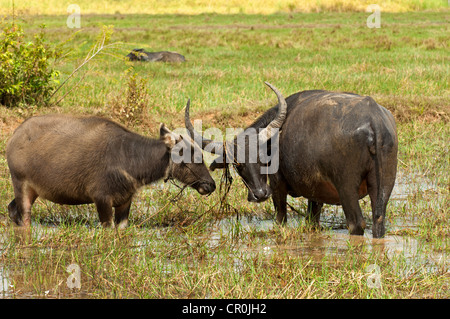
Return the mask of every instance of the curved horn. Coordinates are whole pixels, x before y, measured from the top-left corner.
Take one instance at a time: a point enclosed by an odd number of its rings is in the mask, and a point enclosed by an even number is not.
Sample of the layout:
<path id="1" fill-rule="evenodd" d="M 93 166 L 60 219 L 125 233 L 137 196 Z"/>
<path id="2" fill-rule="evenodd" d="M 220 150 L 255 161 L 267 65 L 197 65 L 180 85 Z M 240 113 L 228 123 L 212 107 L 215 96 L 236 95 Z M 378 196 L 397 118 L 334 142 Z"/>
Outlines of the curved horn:
<path id="1" fill-rule="evenodd" d="M 258 134 L 258 138 L 263 142 L 269 140 L 275 133 L 272 129 L 280 129 L 285 120 L 287 111 L 287 104 L 284 98 L 277 88 L 267 82 L 264 82 L 267 86 L 271 88 L 277 96 L 279 104 L 278 112 L 274 120 L 273 120 Z"/>
<path id="2" fill-rule="evenodd" d="M 190 99 L 188 99 L 185 111 L 185 126 L 194 142 L 196 143 L 203 149 L 208 146 L 207 151 L 212 150 L 212 153 L 219 155 L 223 155 L 223 143 L 214 141 L 212 140 L 203 138 L 201 134 L 200 134 L 196 131 L 195 130 L 190 120 L 189 112 L 190 106 Z"/>

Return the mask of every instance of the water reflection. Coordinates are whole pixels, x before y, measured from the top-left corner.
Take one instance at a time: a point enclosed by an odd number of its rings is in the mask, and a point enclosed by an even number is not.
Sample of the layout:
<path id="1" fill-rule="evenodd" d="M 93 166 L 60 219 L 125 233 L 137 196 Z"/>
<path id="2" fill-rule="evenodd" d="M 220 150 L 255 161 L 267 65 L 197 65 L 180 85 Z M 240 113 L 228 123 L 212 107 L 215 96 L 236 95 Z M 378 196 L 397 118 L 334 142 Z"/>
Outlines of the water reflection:
<path id="1" fill-rule="evenodd" d="M 410 195 L 417 192 L 424 192 L 431 189 L 436 189 L 437 186 L 424 176 L 419 174 L 408 174 L 399 170 L 396 177 L 396 181 L 390 198 L 391 201 L 396 200 L 406 200 L 408 197 Z"/>
<path id="2" fill-rule="evenodd" d="M 287 226 L 292 230 L 292 239 L 281 243 L 277 242 L 273 235 L 268 238 L 259 239 L 253 235 L 251 244 L 242 242 L 242 238 L 248 238 L 241 235 L 241 244 L 236 246 L 241 252 L 271 254 L 275 253 L 286 254 L 308 258 L 317 263 L 327 262 L 331 264 L 343 263 L 349 256 L 364 257 L 374 255 L 386 257 L 395 263 L 401 260 L 407 268 L 425 267 L 426 271 L 436 271 L 443 268 L 448 269 L 449 258 L 445 253 L 434 250 L 432 246 L 426 242 L 407 236 L 388 235 L 384 238 L 374 239 L 369 231 L 363 236 L 349 235 L 347 230 L 342 229 L 313 232 L 302 232 L 298 228 L 299 234 L 294 234 L 299 226 L 299 221 L 292 217 Z M 216 223 L 210 238 L 210 247 L 216 246 L 224 236 L 237 237 L 234 233 L 238 231 L 242 233 L 254 234 L 260 231 L 265 232 L 281 228 L 272 220 L 264 220 L 255 217 L 239 219 L 233 218 L 224 219 Z M 278 231 L 283 232 L 282 228 Z"/>

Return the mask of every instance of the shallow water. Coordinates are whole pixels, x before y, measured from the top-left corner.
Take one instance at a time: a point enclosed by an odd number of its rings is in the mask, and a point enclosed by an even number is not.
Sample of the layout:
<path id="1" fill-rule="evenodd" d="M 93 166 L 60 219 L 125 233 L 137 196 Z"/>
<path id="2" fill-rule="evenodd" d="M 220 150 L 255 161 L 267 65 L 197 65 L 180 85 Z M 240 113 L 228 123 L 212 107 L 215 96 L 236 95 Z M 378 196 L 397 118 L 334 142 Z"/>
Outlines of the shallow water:
<path id="1" fill-rule="evenodd" d="M 407 200 L 408 196 L 418 192 L 424 192 L 429 190 L 436 189 L 436 185 L 430 180 L 424 176 L 419 174 L 407 174 L 399 170 L 396 177 L 396 181 L 393 190 L 391 194 L 390 201 Z"/>
<path id="2" fill-rule="evenodd" d="M 369 233 L 363 236 L 350 236 L 344 229 L 299 233 L 295 234 L 300 222 L 295 218 L 291 218 L 286 228 L 291 232 L 290 239 L 281 242 L 277 242 L 277 235 L 285 231 L 272 220 L 257 218 L 239 218 L 233 217 L 223 219 L 211 224 L 205 234 L 208 246 L 214 251 L 218 253 L 222 252 L 220 245 L 224 243 L 232 243 L 232 248 L 228 247 L 228 251 L 233 251 L 233 272 L 240 273 L 245 268 L 246 260 L 256 255 L 266 255 L 268 259 L 276 254 L 284 258 L 288 256 L 298 257 L 311 263 L 321 265 L 327 264 L 331 267 L 338 267 L 352 259 L 377 254 L 389 259 L 391 263 L 399 263 L 398 269 L 399 275 L 406 277 L 419 271 L 429 273 L 449 271 L 450 257 L 443 252 L 435 251 L 431 245 L 408 236 L 395 236 L 389 235 L 382 239 L 373 239 Z M 17 274 L 18 267 L 9 268 L 0 263 L 0 298 L 9 298 L 15 296 L 11 291 L 19 286 L 24 292 L 20 298 L 36 297 L 33 295 L 27 295 L 27 290 L 33 291 L 33 287 L 26 283 L 16 281 L 23 275 Z M 137 230 L 136 237 L 129 242 L 130 249 L 145 249 L 152 246 L 148 241 L 148 231 L 153 232 L 152 239 L 157 241 L 159 236 L 154 234 L 166 229 L 159 230 L 142 228 Z M 58 231 L 58 227 L 53 227 L 38 225 L 34 225 L 33 239 L 42 238 Z M 161 266 L 165 275 L 172 276 L 172 262 L 179 263 L 179 261 L 169 259 L 165 262 L 164 259 L 154 261 L 166 263 Z M 36 248 L 25 249 L 25 254 L 40 254 L 44 256 L 53 249 L 44 247 Z M 59 297 L 71 298 L 70 294 Z M 244 234 L 256 234 L 256 236 L 248 236 Z M 12 282 L 17 286 L 13 289 Z M 5 237 L 0 245 L 4 243 Z"/>
<path id="3" fill-rule="evenodd" d="M 294 240 L 281 244 L 277 243 L 274 238 L 270 238 L 260 245 L 256 244 L 252 244 L 249 251 L 257 251 L 269 254 L 277 252 L 308 257 L 317 262 L 322 262 L 327 260 L 331 262 L 339 262 L 339 258 L 346 258 L 348 252 L 356 247 L 362 248 L 367 255 L 372 252 L 383 253 L 391 259 L 401 254 L 411 265 L 420 263 L 431 265 L 430 270 L 434 267 L 448 267 L 450 264 L 450 257 L 444 253 L 437 252 L 433 249 L 432 245 L 409 236 L 404 236 L 388 235 L 381 239 L 373 239 L 370 230 L 366 231 L 365 236 L 357 236 L 349 235 L 347 229 L 338 229 L 304 233 L 299 236 Z M 241 232 L 256 233 L 260 231 L 267 231 L 279 227 L 273 220 L 261 219 L 256 217 L 250 218 L 242 218 L 238 220 L 235 217 L 222 220 L 216 223 L 211 233 L 210 244 L 213 247 L 217 244 L 222 236 L 228 236 L 237 229 Z M 292 217 L 288 222 L 288 227 L 295 227 L 299 226 L 299 221 Z M 409 222 L 403 222 L 401 218 L 395 220 L 402 227 Z M 247 250 L 246 245 L 242 245 L 241 250 Z M 397 226 L 394 225 L 390 227 L 395 230 Z"/>
<path id="4" fill-rule="evenodd" d="M 232 248 L 236 250 L 233 266 L 234 272 L 241 272 L 244 263 L 243 259 L 248 258 L 255 254 L 263 254 L 269 257 L 277 254 L 304 258 L 314 263 L 325 263 L 338 266 L 355 253 L 366 256 L 377 253 L 387 257 L 393 263 L 401 263 L 398 269 L 401 275 L 406 277 L 419 270 L 423 272 L 431 273 L 443 270 L 449 272 L 450 259 L 445 250 L 437 250 L 430 244 L 424 241 L 418 240 L 410 236 L 402 236 L 388 235 L 398 230 L 409 229 L 413 230 L 418 227 L 414 219 L 394 217 L 387 221 L 388 236 L 382 239 L 373 239 L 369 226 L 364 236 L 349 236 L 346 228 L 344 215 L 340 207 L 327 206 L 321 216 L 321 223 L 326 229 L 321 231 L 305 232 L 301 230 L 303 220 L 295 215 L 288 218 L 286 230 L 291 232 L 290 239 L 281 242 L 277 236 L 284 231 L 272 218 L 264 218 L 253 216 L 229 217 L 210 223 L 202 235 L 211 249 L 218 247 L 224 242 L 235 241 Z M 418 176 L 411 176 L 399 174 L 391 199 L 391 205 L 397 205 L 415 193 L 435 189 L 435 185 L 425 178 Z M 137 237 L 128 244 L 133 249 L 139 249 L 147 247 L 150 240 L 159 240 L 158 232 L 166 230 L 149 228 L 137 228 Z M 16 276 L 17 268 L 11 269 L 0 262 L 0 298 L 12 298 L 11 289 L 12 278 Z M 61 231 L 61 227 L 32 223 L 32 240 L 38 242 Z M 0 234 L 0 255 L 9 249 L 9 243 L 15 240 L 10 237 L 23 235 L 5 231 Z M 45 256 L 51 249 L 39 244 L 39 248 L 28 247 L 30 254 L 34 250 Z M 168 261 L 164 268 L 164 272 L 170 275 L 172 265 Z M 149 231 L 155 235 L 149 237 Z"/>

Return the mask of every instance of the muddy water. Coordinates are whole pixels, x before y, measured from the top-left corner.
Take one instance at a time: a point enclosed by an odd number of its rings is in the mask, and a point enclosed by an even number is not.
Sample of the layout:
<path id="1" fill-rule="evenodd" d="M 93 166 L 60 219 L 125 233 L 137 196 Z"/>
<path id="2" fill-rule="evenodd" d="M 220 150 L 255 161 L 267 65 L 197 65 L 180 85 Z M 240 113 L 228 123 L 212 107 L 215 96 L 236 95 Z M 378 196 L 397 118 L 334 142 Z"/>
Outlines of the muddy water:
<path id="1" fill-rule="evenodd" d="M 397 173 L 395 185 L 390 198 L 391 201 L 401 200 L 405 200 L 411 195 L 417 192 L 424 192 L 429 190 L 436 189 L 436 185 L 431 181 L 425 177 L 419 174 L 407 174 L 401 171 Z"/>
<path id="2" fill-rule="evenodd" d="M 253 244 L 250 249 L 245 244 L 240 247 L 244 251 L 262 252 L 269 255 L 275 253 L 284 253 L 294 255 L 301 255 L 316 262 L 323 262 L 338 263 L 349 257 L 348 252 L 357 247 L 366 254 L 377 253 L 387 257 L 395 263 L 400 258 L 405 264 L 407 269 L 414 269 L 421 268 L 425 271 L 433 271 L 445 269 L 449 272 L 450 256 L 444 252 L 437 251 L 428 243 L 409 236 L 388 235 L 381 239 L 373 239 L 370 227 L 366 228 L 364 236 L 349 236 L 343 211 L 340 206 L 325 206 L 321 218 L 321 225 L 329 230 L 318 232 L 310 232 L 295 236 L 295 240 L 279 244 L 275 238 L 271 238 L 260 244 Z M 266 232 L 277 227 L 273 219 L 263 219 L 256 217 L 245 217 L 238 219 L 234 217 L 219 221 L 214 225 L 209 244 L 214 247 L 219 241 L 221 237 L 227 235 L 232 237 L 234 232 L 244 232 L 256 234 L 260 232 Z M 412 175 L 399 172 L 390 200 L 390 205 L 398 205 L 407 200 L 411 196 L 419 192 L 424 192 L 435 189 L 438 187 L 422 175 Z M 398 231 L 407 229 L 414 230 L 418 227 L 416 221 L 410 218 L 392 217 L 386 221 L 386 227 L 389 232 L 394 234 Z M 288 221 L 288 227 L 295 228 L 299 226 L 300 220 L 292 216 Z"/>
<path id="3" fill-rule="evenodd" d="M 381 239 L 373 239 L 370 230 L 366 230 L 365 236 L 355 236 L 349 235 L 347 229 L 338 229 L 304 233 L 297 235 L 294 240 L 285 244 L 279 244 L 276 239 L 270 237 L 260 246 L 253 247 L 252 250 L 260 250 L 268 252 L 283 251 L 294 254 L 300 254 L 313 257 L 316 260 L 320 261 L 327 257 L 334 256 L 344 256 L 348 250 L 355 246 L 366 246 L 367 252 L 374 251 L 384 251 L 389 256 L 393 256 L 400 253 L 407 257 L 412 257 L 416 256 L 422 252 L 432 252 L 434 247 L 409 236 L 402 236 L 388 235 Z M 217 244 L 222 236 L 232 236 L 234 232 L 249 233 L 267 232 L 275 228 L 281 228 L 272 220 L 247 217 L 238 220 L 234 217 L 232 218 L 224 219 L 216 223 L 211 233 L 210 244 L 213 247 Z M 435 253 L 429 260 L 450 261 L 449 257 L 439 253 Z M 299 224 L 298 220 L 293 218 L 288 221 L 288 227 L 295 229 Z M 402 227 L 409 222 L 403 223 L 400 218 L 396 220 Z M 393 225 L 392 230 L 397 229 Z"/>
<path id="4" fill-rule="evenodd" d="M 243 265 L 242 259 L 255 254 L 263 254 L 269 257 L 275 254 L 305 257 L 315 263 L 327 263 L 331 265 L 337 265 L 346 261 L 354 252 L 368 256 L 373 253 L 380 253 L 395 263 L 403 263 L 399 270 L 406 276 L 418 270 L 429 272 L 442 271 L 442 269 L 449 271 L 450 257 L 443 252 L 437 251 L 429 244 L 409 236 L 397 236 L 389 235 L 382 239 L 373 239 L 369 228 L 364 236 L 349 236 L 345 226 L 344 214 L 340 208 L 327 208 L 335 213 L 324 212 L 321 222 L 328 230 L 317 232 L 300 232 L 302 220 L 295 217 L 289 218 L 286 231 L 291 232 L 284 241 L 279 238 L 285 230 L 281 229 L 272 219 L 266 219 L 258 217 L 225 218 L 210 224 L 206 236 L 207 243 L 212 248 L 218 247 L 224 239 L 232 241 L 237 238 L 238 243 L 233 246 L 237 251 L 234 266 L 234 271 L 239 272 Z M 412 194 L 418 191 L 424 191 L 435 188 L 431 182 L 416 176 L 399 175 L 391 200 L 394 205 L 405 200 Z M 0 298 L 10 298 L 11 280 L 14 275 L 11 270 L 0 262 Z M 58 227 L 53 227 L 37 224 L 33 224 L 33 238 L 39 240 L 52 233 L 60 231 Z M 416 226 L 414 221 L 399 218 L 389 220 L 388 226 L 391 231 L 407 228 L 413 230 Z M 149 229 L 138 230 L 139 236 L 131 246 L 138 247 L 145 244 L 146 233 Z M 10 234 L 4 232 L 0 239 L 0 254 L 7 248 Z M 40 247 L 40 253 L 46 255 L 46 248 Z M 167 267 L 169 273 L 171 266 L 168 262 Z"/>
<path id="5" fill-rule="evenodd" d="M 208 244 L 211 248 L 219 247 L 216 251 L 220 254 L 220 243 L 237 241 L 232 247 L 234 256 L 233 271 L 239 274 L 245 267 L 245 259 L 252 258 L 255 254 L 267 256 L 268 260 L 274 255 L 299 257 L 312 263 L 337 267 L 351 259 L 378 253 L 395 263 L 402 264 L 398 268 L 401 275 L 406 277 L 418 271 L 423 271 L 430 273 L 444 270 L 449 271 L 450 259 L 447 254 L 434 251 L 432 247 L 425 242 L 417 240 L 408 236 L 387 236 L 386 238 L 373 240 L 370 234 L 363 236 L 349 236 L 346 230 L 328 230 L 317 232 L 296 233 L 299 223 L 297 219 L 291 218 L 286 228 L 291 239 L 279 242 L 279 236 L 284 230 L 272 220 L 254 217 L 237 219 L 233 217 L 220 220 L 210 225 L 210 231 L 207 236 Z M 17 268 L 10 269 L 0 263 L 0 298 L 11 298 L 12 282 L 20 286 L 25 290 L 34 290 L 28 287 L 28 283 L 17 283 Z M 34 225 L 34 235 L 41 238 L 58 231 L 58 227 L 51 227 L 39 225 Z M 142 241 L 149 229 L 138 230 L 137 238 L 133 239 L 129 247 L 142 247 L 148 244 Z M 166 270 L 170 276 L 172 264 L 168 259 Z M 39 247 L 39 253 L 45 255 L 48 248 Z M 27 299 L 26 293 L 19 296 Z M 254 236 L 246 236 L 246 234 L 254 234 Z M 63 298 L 70 298 L 69 294 Z M 35 297 L 33 294 L 27 297 Z"/>
<path id="6" fill-rule="evenodd" d="M 382 239 L 373 239 L 370 233 L 363 236 L 349 236 L 347 230 L 339 229 L 317 232 L 299 233 L 290 240 L 279 243 L 274 234 L 276 230 L 267 239 L 259 240 L 253 236 L 247 236 L 255 242 L 250 244 L 243 242 L 235 246 L 238 251 L 234 260 L 234 271 L 240 273 L 244 268 L 246 258 L 250 260 L 254 254 L 264 254 L 269 258 L 275 255 L 285 258 L 291 256 L 300 258 L 310 264 L 319 266 L 340 267 L 356 262 L 357 264 L 366 263 L 366 260 L 375 260 L 374 264 L 368 262 L 367 267 L 378 267 L 376 260 L 388 260 L 393 274 L 402 278 L 407 278 L 411 275 L 420 273 L 425 274 L 450 273 L 450 256 L 445 252 L 436 251 L 432 245 L 409 236 L 400 236 L 388 235 Z M 270 233 L 273 228 L 278 229 L 281 233 L 280 227 L 270 220 L 260 220 L 256 218 L 244 218 L 238 221 L 230 218 L 219 222 L 212 233 L 210 241 L 212 248 L 219 243 L 221 236 L 232 236 L 236 232 L 254 234 L 261 231 Z M 297 222 L 292 220 L 289 226 L 295 229 Z M 380 272 L 384 272 L 385 268 L 378 268 Z M 367 272 L 373 271 L 368 268 Z"/>

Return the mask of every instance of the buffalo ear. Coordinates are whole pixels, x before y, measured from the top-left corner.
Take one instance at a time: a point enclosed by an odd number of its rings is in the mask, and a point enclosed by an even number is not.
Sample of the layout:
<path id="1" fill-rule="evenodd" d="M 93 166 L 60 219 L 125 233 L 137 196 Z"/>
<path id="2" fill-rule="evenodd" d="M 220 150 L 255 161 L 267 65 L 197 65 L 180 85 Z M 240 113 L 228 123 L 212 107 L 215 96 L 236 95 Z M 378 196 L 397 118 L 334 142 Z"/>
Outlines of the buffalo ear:
<path id="1" fill-rule="evenodd" d="M 172 132 L 164 125 L 166 124 L 162 123 L 160 125 L 160 138 L 163 139 L 165 135 L 169 134 Z"/>
<path id="2" fill-rule="evenodd" d="M 166 145 L 169 149 L 172 149 L 176 144 L 182 140 L 182 136 L 174 133 L 169 130 L 163 123 L 161 123 L 160 128 L 160 139 L 163 140 Z"/>
<path id="3" fill-rule="evenodd" d="M 226 168 L 227 164 L 222 160 L 221 162 L 216 161 L 219 159 L 221 159 L 221 157 L 218 158 L 212 162 L 209 168 L 212 172 L 213 171 L 216 169 L 222 169 Z"/>

